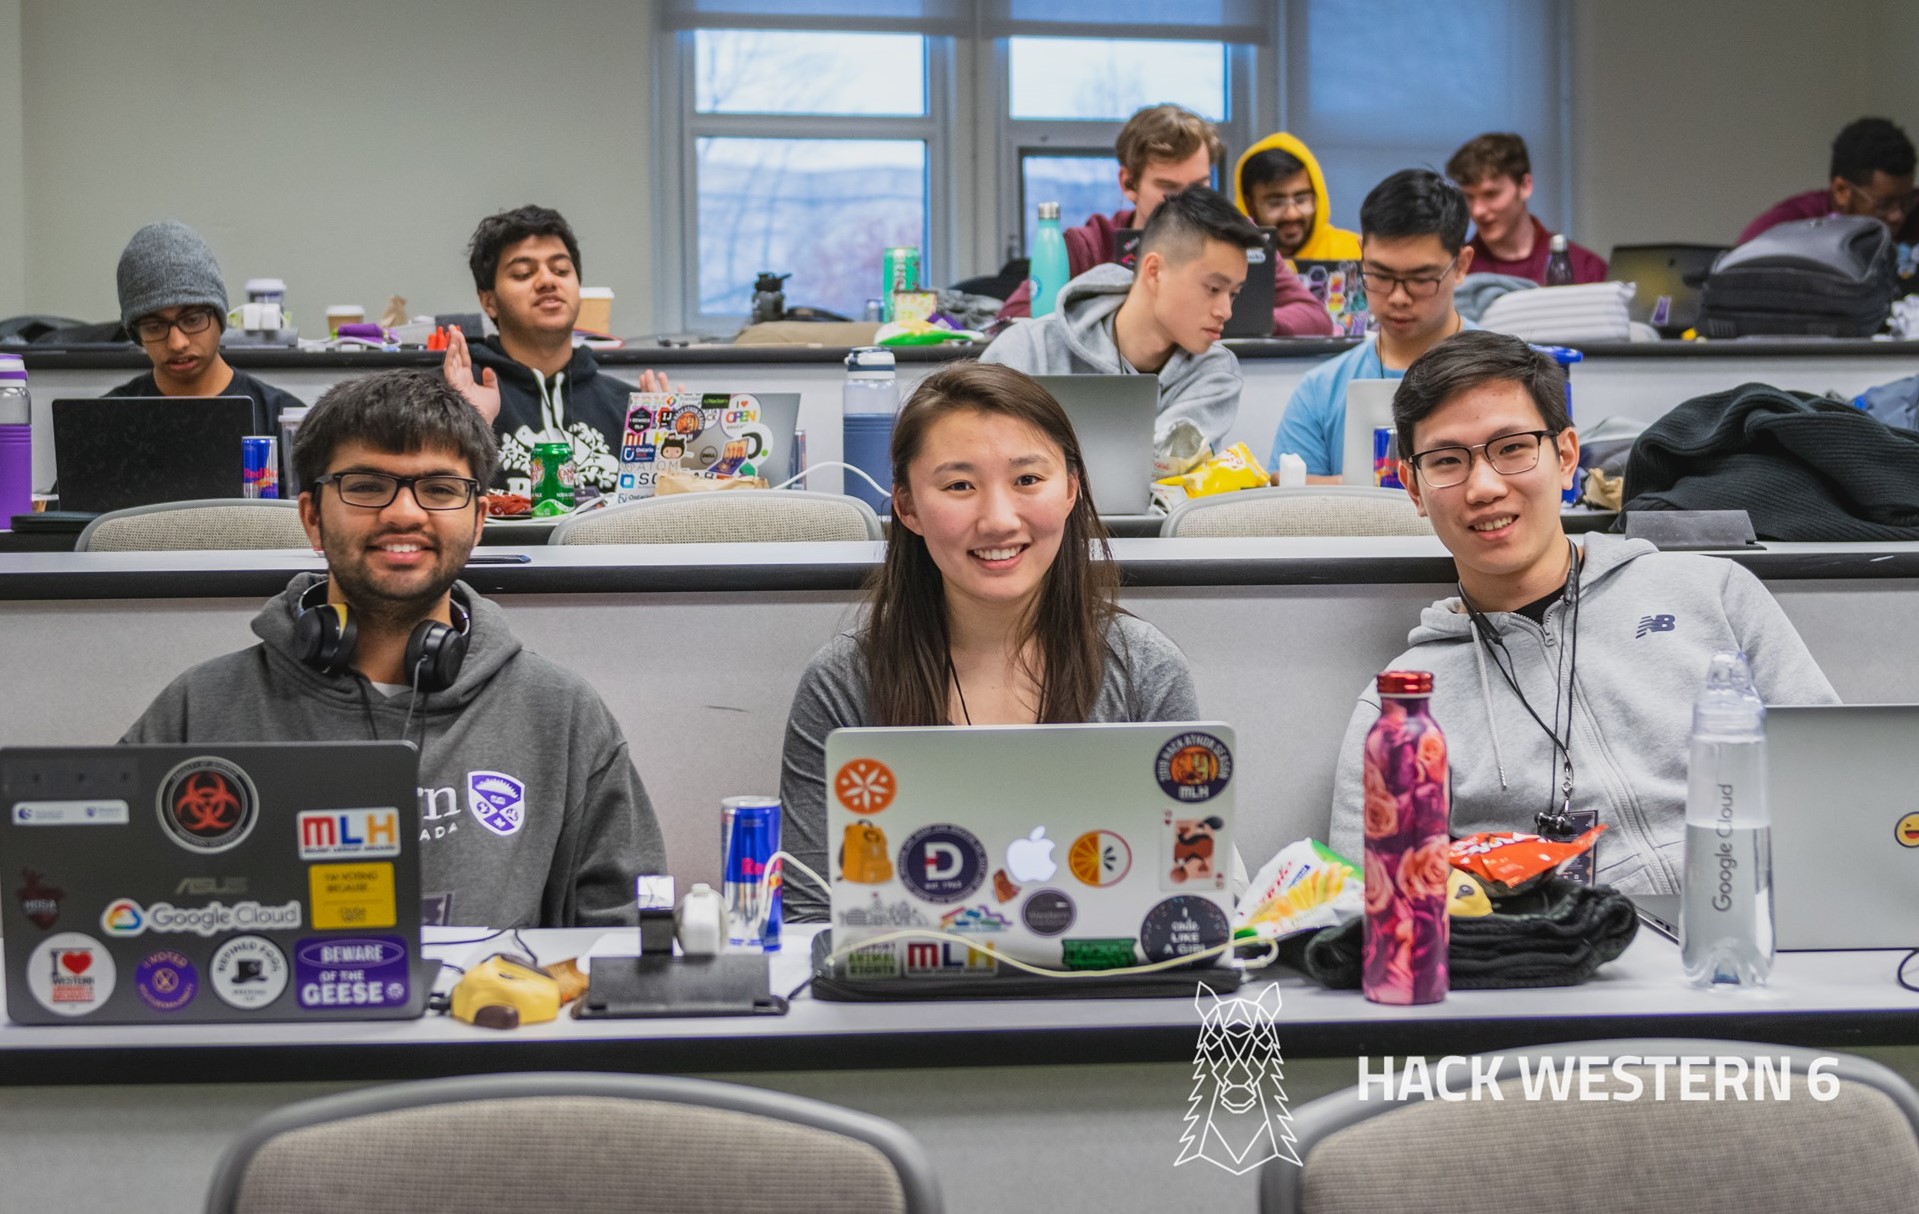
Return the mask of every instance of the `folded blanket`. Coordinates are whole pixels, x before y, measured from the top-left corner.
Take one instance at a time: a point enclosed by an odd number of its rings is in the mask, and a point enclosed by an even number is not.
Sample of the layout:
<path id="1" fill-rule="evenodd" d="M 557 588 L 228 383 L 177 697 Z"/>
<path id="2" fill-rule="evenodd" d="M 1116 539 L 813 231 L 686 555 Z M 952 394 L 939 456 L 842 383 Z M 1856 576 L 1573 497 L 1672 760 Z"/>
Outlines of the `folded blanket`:
<path id="1" fill-rule="evenodd" d="M 1599 966 L 1619 956 L 1633 939 L 1639 923 L 1631 899 L 1607 886 L 1589 886 L 1563 878 L 1556 878 L 1523 894 L 1496 901 L 1493 916 L 1451 919 L 1450 984 L 1453 989 L 1494 989 L 1575 985 L 1587 980 Z M 1331 989 L 1356 989 L 1360 986 L 1364 922 L 1362 917 L 1303 938 L 1303 945 L 1282 949 L 1282 958 Z"/>

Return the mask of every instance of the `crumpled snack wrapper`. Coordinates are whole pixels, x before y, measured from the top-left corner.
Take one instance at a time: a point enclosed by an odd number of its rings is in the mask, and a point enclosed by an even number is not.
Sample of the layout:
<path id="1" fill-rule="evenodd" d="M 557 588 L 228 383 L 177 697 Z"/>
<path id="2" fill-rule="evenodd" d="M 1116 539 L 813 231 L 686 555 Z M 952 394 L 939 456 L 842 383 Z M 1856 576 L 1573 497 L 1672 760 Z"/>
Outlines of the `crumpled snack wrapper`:
<path id="1" fill-rule="evenodd" d="M 1624 476 L 1611 476 L 1599 468 L 1594 467 L 1587 470 L 1583 490 L 1583 498 L 1590 506 L 1618 511 L 1623 505 Z"/>
<path id="2" fill-rule="evenodd" d="M 1247 896 L 1240 900 L 1236 928 L 1251 929 L 1259 938 L 1275 940 L 1336 925 L 1364 913 L 1364 881 L 1356 864 L 1313 839 L 1304 839 L 1285 846 L 1252 879 Z"/>
<path id="3" fill-rule="evenodd" d="M 723 478 L 707 477 L 682 471 L 665 471 L 658 475 L 655 485 L 655 496 L 741 489 L 766 489 L 770 486 L 764 477 L 735 477 Z"/>
<path id="4" fill-rule="evenodd" d="M 1205 461 L 1191 470 L 1178 476 L 1160 478 L 1155 484 L 1181 490 L 1188 499 L 1241 490 L 1268 487 L 1271 478 L 1244 442 L 1234 444 L 1223 453 Z"/>
<path id="5" fill-rule="evenodd" d="M 407 302 L 404 297 L 393 295 L 390 299 L 386 310 L 378 322 L 382 328 L 392 330 L 408 324 Z"/>
<path id="6" fill-rule="evenodd" d="M 1155 442 L 1154 474 L 1156 478 L 1174 477 L 1192 470 L 1214 455 L 1203 434 L 1195 424 L 1188 420 L 1181 419 L 1174 422 Z"/>

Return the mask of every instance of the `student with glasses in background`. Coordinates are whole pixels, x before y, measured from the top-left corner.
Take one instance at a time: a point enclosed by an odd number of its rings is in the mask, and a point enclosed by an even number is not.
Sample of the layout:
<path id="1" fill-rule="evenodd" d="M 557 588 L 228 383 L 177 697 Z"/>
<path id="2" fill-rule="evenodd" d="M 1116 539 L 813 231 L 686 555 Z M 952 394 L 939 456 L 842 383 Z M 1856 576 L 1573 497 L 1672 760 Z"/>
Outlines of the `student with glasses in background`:
<path id="1" fill-rule="evenodd" d="M 124 249 L 116 273 L 123 325 L 151 361 L 152 370 L 108 391 L 108 397 L 186 397 L 247 396 L 257 402 L 268 433 L 277 433 L 281 410 L 306 403 L 293 396 L 227 364 L 220 351 L 228 313 L 227 295 L 220 267 L 203 239 L 190 226 L 166 220 L 139 229 Z"/>
<path id="2" fill-rule="evenodd" d="M 1473 263 L 1473 250 L 1465 244 L 1469 209 L 1459 190 L 1435 172 L 1408 169 L 1389 176 L 1369 193 L 1361 206 L 1361 275 L 1377 332 L 1348 351 L 1312 368 L 1295 388 L 1275 438 L 1270 461 L 1275 468 L 1282 453 L 1296 453 L 1304 459 L 1310 480 L 1335 483 L 1341 475 L 1347 388 L 1353 379 L 1399 379 L 1414 360 L 1448 337 L 1472 326 L 1454 308 L 1454 290 Z"/>
<path id="3" fill-rule="evenodd" d="M 202 663 L 168 685 L 126 735 L 126 742 L 165 743 L 409 740 L 420 746 L 420 856 L 427 921 L 493 928 L 634 925 L 633 877 L 667 871 L 661 833 L 617 722 L 585 679 L 520 647 L 500 608 L 458 580 L 485 522 L 481 489 L 491 478 L 499 449 L 486 420 L 437 374 L 403 371 L 370 375 L 331 387 L 302 425 L 292 458 L 303 487 L 298 506 L 311 543 L 327 558 L 325 574 L 301 573 L 255 617 L 256 646 Z"/>
<path id="4" fill-rule="evenodd" d="M 1744 649 L 1760 695 L 1768 704 L 1826 704 L 1838 698 L 1784 612 L 1752 573 L 1732 560 L 1658 550 L 1648 541 L 1591 533 L 1575 544 L 1562 529 L 1561 495 L 1578 471 L 1578 440 L 1566 411 L 1564 369 L 1517 337 L 1475 330 L 1447 339 L 1412 363 L 1396 392 L 1393 409 L 1406 491 L 1454 559 L 1458 592 L 1425 608 L 1404 652 L 1385 668 L 1433 671 L 1432 713 L 1444 726 L 1450 763 L 1452 834 L 1510 830 L 1567 833 L 1601 822 L 1608 827 L 1598 847 L 1598 881 L 1631 893 L 1678 893 L 1681 878 L 1691 710 L 1715 650 Z M 1366 830 L 1388 831 L 1398 810 L 1388 791 L 1366 786 L 1361 751 L 1381 708 L 1369 680 L 1352 715 L 1337 769 L 1329 843 L 1346 856 L 1361 857 Z"/>

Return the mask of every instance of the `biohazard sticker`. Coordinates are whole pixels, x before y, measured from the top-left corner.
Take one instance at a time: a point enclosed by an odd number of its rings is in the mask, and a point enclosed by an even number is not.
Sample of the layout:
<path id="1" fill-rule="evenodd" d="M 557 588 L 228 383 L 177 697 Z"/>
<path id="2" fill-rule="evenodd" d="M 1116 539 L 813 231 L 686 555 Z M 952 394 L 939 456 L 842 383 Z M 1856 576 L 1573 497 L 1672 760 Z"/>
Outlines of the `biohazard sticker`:
<path id="1" fill-rule="evenodd" d="M 1232 775 L 1232 756 L 1226 744 L 1216 736 L 1202 732 L 1189 732 L 1170 739 L 1159 751 L 1155 765 L 1155 778 L 1164 792 L 1175 800 L 1187 803 L 1201 803 L 1209 800 L 1224 790 Z"/>
<path id="2" fill-rule="evenodd" d="M 160 782 L 156 808 L 162 829 L 172 841 L 186 850 L 202 854 L 222 853 L 247 839 L 257 819 L 258 795 L 250 778 L 236 764 L 216 756 L 202 756 L 186 760 L 171 770 Z"/>

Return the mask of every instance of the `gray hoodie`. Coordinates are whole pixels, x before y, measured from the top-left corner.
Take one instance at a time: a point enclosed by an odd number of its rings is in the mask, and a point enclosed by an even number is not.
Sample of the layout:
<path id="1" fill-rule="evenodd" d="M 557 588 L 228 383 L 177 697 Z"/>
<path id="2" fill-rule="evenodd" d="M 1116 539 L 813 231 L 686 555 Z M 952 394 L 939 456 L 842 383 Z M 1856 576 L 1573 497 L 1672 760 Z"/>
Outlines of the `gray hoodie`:
<path id="1" fill-rule="evenodd" d="M 1060 291 L 1055 312 L 1042 318 L 1017 320 L 982 352 L 981 362 L 1004 364 L 1030 375 L 1133 373 L 1120 357 L 1114 335 L 1114 317 L 1133 284 L 1133 271 L 1111 263 L 1100 265 L 1069 281 Z M 1178 347 L 1157 374 L 1160 388 L 1155 443 L 1164 437 L 1177 420 L 1194 423 L 1216 453 L 1224 449 L 1225 439 L 1237 416 L 1241 387 L 1236 356 L 1217 342 L 1197 357 Z"/>
<path id="2" fill-rule="evenodd" d="M 521 648 L 500 608 L 458 582 L 453 591 L 472 616 L 470 646 L 460 676 L 449 691 L 421 695 L 409 737 L 422 744 L 419 796 L 422 885 L 430 921 L 497 928 L 635 924 L 634 874 L 666 872 L 662 835 L 617 723 L 593 689 L 576 674 Z M 399 740 L 414 696 L 409 689 L 389 699 L 357 673 L 328 677 L 299 662 L 293 650 L 295 603 L 321 575 L 300 574 L 258 614 L 252 625 L 262 644 L 196 665 L 165 688 L 122 740 L 131 743 Z"/>
<path id="3" fill-rule="evenodd" d="M 1574 809 L 1597 809 L 1608 829 L 1598 841 L 1599 881 L 1629 893 L 1677 893 L 1683 876 L 1684 815 L 1692 708 L 1715 650 L 1744 649 L 1761 695 L 1768 704 L 1832 704 L 1839 699 L 1783 611 L 1752 573 L 1731 559 L 1659 552 L 1647 541 L 1587 535 L 1581 574 L 1571 758 L 1575 769 Z M 1452 833 L 1535 829 L 1535 815 L 1559 794 L 1560 768 L 1544 729 L 1530 718 L 1475 636 L 1460 599 L 1448 598 L 1427 607 L 1393 668 L 1428 670 L 1435 676 L 1430 710 L 1446 736 L 1452 779 Z M 1562 599 L 1547 610 L 1543 628 L 1518 613 L 1488 613 L 1516 668 L 1516 680 L 1541 721 L 1550 724 L 1560 650 L 1574 640 L 1568 605 Z M 1335 782 L 1330 845 L 1352 858 L 1363 851 L 1362 748 L 1380 708 L 1371 685 L 1362 691 L 1344 740 Z"/>

